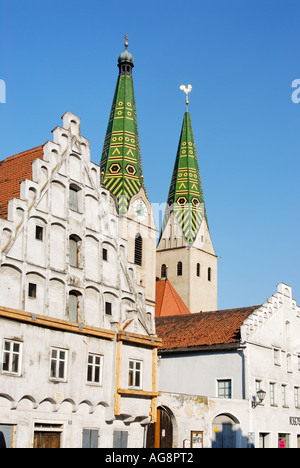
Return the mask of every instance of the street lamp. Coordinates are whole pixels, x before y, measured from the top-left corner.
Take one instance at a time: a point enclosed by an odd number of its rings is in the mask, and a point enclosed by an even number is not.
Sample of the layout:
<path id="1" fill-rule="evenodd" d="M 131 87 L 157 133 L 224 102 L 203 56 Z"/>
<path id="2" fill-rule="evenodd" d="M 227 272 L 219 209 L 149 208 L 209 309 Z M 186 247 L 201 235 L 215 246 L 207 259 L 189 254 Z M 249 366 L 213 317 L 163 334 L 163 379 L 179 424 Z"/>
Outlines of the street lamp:
<path id="1" fill-rule="evenodd" d="M 258 403 L 255 398 L 255 400 L 253 400 L 252 407 L 255 408 L 260 405 L 262 404 L 265 399 L 266 396 L 266 392 L 263 390 L 261 389 L 257 391 L 257 397 L 259 401 Z"/>

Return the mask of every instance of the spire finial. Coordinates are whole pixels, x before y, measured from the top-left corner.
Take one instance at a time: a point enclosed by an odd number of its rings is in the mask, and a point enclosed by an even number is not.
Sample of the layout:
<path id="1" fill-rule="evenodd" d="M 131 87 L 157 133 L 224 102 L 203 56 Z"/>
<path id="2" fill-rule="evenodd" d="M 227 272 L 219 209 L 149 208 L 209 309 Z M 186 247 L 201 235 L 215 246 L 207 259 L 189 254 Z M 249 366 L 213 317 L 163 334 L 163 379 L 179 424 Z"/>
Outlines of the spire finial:
<path id="1" fill-rule="evenodd" d="M 186 87 L 185 85 L 181 85 L 180 88 L 186 95 L 186 103 L 185 101 L 187 108 L 187 112 L 188 110 L 188 103 L 189 105 L 188 95 L 191 91 L 192 90 L 192 86 L 190 84 Z"/>
<path id="2" fill-rule="evenodd" d="M 128 34 L 126 34 L 125 37 L 125 43 L 124 44 L 126 49 L 127 49 L 129 44 L 128 43 Z"/>

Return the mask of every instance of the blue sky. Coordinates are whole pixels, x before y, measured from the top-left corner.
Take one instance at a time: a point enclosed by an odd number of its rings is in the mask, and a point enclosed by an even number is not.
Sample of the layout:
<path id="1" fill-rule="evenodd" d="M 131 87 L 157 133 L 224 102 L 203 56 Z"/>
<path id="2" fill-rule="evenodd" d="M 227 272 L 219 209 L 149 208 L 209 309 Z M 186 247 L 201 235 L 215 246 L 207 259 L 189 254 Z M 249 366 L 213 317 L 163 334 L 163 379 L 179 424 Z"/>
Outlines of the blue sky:
<path id="1" fill-rule="evenodd" d="M 81 133 L 91 141 L 92 161 L 99 163 L 118 72 L 117 59 L 124 48 L 124 34 L 129 35 L 129 50 L 135 58 L 134 81 L 144 177 L 149 198 L 152 203 L 164 203 L 167 198 L 185 107 L 181 84 L 192 84 L 189 109 L 191 114 L 211 234 L 216 252 L 219 256 L 219 309 L 260 304 L 275 292 L 279 281 L 293 286 L 293 296 L 300 305 L 300 180 L 299 145 L 300 127 L 300 105 L 292 102 L 292 82 L 300 77 L 299 51 L 300 47 L 300 0 L 191 0 L 187 3 L 174 0 L 157 1 L 115 0 L 0 0 L 0 78 L 6 82 L 6 104 L 0 104 L 0 160 L 53 139 L 50 131 L 61 123 L 61 116 L 68 110 L 81 117 Z"/>

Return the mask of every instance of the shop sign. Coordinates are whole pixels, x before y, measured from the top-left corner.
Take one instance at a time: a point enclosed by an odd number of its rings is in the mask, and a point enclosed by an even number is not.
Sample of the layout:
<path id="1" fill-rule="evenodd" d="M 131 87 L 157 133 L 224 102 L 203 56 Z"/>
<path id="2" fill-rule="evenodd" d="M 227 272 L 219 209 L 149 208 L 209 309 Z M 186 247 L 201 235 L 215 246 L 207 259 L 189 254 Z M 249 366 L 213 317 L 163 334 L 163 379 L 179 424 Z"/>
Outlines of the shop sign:
<path id="1" fill-rule="evenodd" d="M 292 417 L 288 418 L 290 419 L 290 425 L 294 426 L 298 426 L 299 425 L 300 427 L 300 417 Z"/>

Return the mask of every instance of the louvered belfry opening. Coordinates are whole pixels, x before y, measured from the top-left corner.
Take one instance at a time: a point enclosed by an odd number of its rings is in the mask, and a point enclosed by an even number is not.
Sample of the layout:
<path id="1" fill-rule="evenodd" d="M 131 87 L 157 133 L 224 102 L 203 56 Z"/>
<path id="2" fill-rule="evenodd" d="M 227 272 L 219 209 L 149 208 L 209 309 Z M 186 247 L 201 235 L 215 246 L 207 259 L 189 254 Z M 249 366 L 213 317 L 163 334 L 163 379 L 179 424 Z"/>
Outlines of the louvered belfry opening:
<path id="1" fill-rule="evenodd" d="M 135 246 L 134 259 L 134 263 L 137 265 L 142 266 L 142 252 L 143 242 L 142 238 L 140 234 L 137 234 L 135 238 Z"/>

